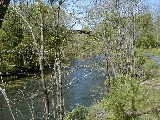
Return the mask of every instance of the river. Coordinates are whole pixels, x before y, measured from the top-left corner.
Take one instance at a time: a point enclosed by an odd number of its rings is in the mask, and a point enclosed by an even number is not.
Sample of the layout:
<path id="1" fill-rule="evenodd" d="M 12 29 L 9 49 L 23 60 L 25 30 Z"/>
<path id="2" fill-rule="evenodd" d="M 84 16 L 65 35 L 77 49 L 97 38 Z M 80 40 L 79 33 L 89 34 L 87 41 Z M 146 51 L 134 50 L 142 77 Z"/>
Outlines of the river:
<path id="1" fill-rule="evenodd" d="M 76 107 L 78 105 L 82 105 L 87 107 L 91 106 L 94 102 L 102 98 L 103 97 L 106 90 L 106 86 L 104 84 L 105 79 L 106 81 L 106 77 L 101 74 L 97 70 L 90 67 L 88 66 L 92 64 L 92 63 L 99 62 L 100 58 L 96 57 L 95 58 L 89 61 L 85 61 L 75 60 L 71 61 L 71 66 L 68 70 L 69 72 L 72 68 L 72 67 L 79 66 L 83 66 L 85 65 L 89 67 L 82 67 L 76 71 L 68 75 L 64 80 L 65 82 L 63 87 L 65 107 L 65 111 L 69 111 Z M 12 107 L 11 108 L 16 119 L 17 120 L 29 120 L 33 114 L 29 111 L 32 111 L 35 116 L 35 119 L 40 120 L 42 119 L 43 106 L 43 102 L 42 95 L 38 94 L 41 87 L 40 83 L 36 81 L 38 81 L 38 77 L 32 76 L 27 76 L 16 80 L 20 82 L 23 81 L 28 81 L 25 85 L 18 87 L 16 87 L 6 91 L 8 98 L 11 100 L 10 103 Z M 1 92 L 0 97 L 0 120 L 12 120 L 12 117 L 9 110 L 6 102 Z M 68 83 L 72 83 L 71 82 L 73 83 L 69 86 L 68 87 Z"/>
<path id="2" fill-rule="evenodd" d="M 160 66 L 160 57 L 151 55 L 149 54 L 145 54 L 144 56 L 148 57 L 153 61 L 159 66 Z"/>

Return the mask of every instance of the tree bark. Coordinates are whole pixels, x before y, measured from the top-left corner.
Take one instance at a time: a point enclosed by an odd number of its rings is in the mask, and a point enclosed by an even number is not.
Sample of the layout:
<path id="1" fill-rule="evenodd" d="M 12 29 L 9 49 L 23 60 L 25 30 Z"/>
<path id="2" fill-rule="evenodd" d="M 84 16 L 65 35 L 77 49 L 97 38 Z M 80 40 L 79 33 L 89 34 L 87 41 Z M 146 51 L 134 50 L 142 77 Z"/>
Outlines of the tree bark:
<path id="1" fill-rule="evenodd" d="M 2 23 L 4 19 L 5 14 L 8 9 L 9 4 L 11 0 L 1 0 L 0 3 L 0 29 L 2 27 Z"/>
<path id="2" fill-rule="evenodd" d="M 56 86 L 56 101 L 55 99 L 56 103 L 55 101 L 56 113 L 55 120 L 63 120 L 64 112 L 64 104 L 62 92 L 62 80 L 61 65 L 60 54 L 58 50 L 57 57 L 55 63 L 55 72 L 54 70 L 55 74 Z"/>
<path id="3" fill-rule="evenodd" d="M 40 27 L 41 33 L 41 46 L 39 56 L 39 62 L 41 74 L 42 88 L 43 86 L 44 98 L 45 110 L 44 119 L 47 120 L 49 119 L 49 96 L 47 87 L 46 82 L 44 78 L 44 63 L 43 65 L 44 61 L 44 31 L 43 24 L 44 26 L 43 22 L 44 22 L 42 13 L 40 13 L 41 25 L 41 29 Z"/>

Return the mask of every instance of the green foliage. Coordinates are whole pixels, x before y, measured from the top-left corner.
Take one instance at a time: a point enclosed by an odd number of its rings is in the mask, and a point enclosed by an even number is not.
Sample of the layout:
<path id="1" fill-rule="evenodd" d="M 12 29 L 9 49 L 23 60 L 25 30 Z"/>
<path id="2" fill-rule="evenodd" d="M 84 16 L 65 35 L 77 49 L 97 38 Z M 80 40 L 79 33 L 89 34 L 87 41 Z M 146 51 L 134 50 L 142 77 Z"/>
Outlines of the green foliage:
<path id="1" fill-rule="evenodd" d="M 158 109 L 160 108 L 159 103 L 160 105 L 159 87 L 156 86 L 159 84 L 159 78 L 160 68 L 149 58 L 143 56 L 143 52 L 138 49 L 137 51 L 136 49 L 136 65 L 138 65 L 138 67 L 143 67 L 145 70 L 145 77 L 140 79 L 138 78 L 135 79 L 128 76 L 125 76 L 121 75 L 116 78 L 114 83 L 109 89 L 109 91 L 103 99 L 104 100 L 100 101 L 92 106 L 89 112 L 88 117 L 88 118 L 93 120 L 97 120 L 97 118 L 102 118 L 105 120 L 133 120 L 131 119 L 138 120 L 154 119 L 157 120 L 159 119 L 159 114 Z M 157 49 L 155 50 L 150 50 L 150 52 L 157 51 Z M 141 115 L 139 115 L 135 113 L 139 113 Z"/>
<path id="2" fill-rule="evenodd" d="M 34 4 L 27 6 L 24 4 L 19 5 L 21 6 L 11 6 L 8 11 L 6 15 L 6 20 L 4 20 L 3 25 L 3 29 L 0 30 L 0 55 L 1 59 L 0 68 L 0 72 L 4 73 L 5 74 L 9 74 L 18 72 L 22 72 L 29 69 L 29 70 L 36 69 L 38 66 L 38 51 L 36 51 L 31 33 L 26 23 L 16 12 L 15 9 L 19 9 L 22 7 L 26 9 L 26 11 L 23 11 L 22 14 L 32 27 L 33 33 L 35 35 L 37 42 L 37 47 L 40 48 L 41 44 L 42 44 L 40 40 L 41 36 L 40 35 L 40 11 L 43 15 L 44 19 L 43 18 L 44 26 L 44 36 L 45 40 L 43 44 L 45 45 L 44 52 L 45 52 L 45 56 L 47 60 L 46 67 L 48 64 L 48 62 L 51 66 L 54 61 L 55 51 L 58 49 L 62 49 L 66 45 L 70 35 L 69 30 L 67 30 L 65 25 L 61 23 L 57 28 L 53 27 L 53 21 L 52 10 L 46 4 L 39 2 L 39 4 Z"/>
<path id="3" fill-rule="evenodd" d="M 136 47 L 141 48 L 141 47 L 144 48 L 156 48 L 157 47 L 157 43 L 154 36 L 152 35 L 144 35 L 144 36 L 137 40 L 136 45 Z"/>
<path id="4" fill-rule="evenodd" d="M 66 54 L 68 59 L 73 59 L 78 58 L 83 59 L 81 58 L 85 59 L 83 58 L 89 58 L 99 54 L 101 54 L 102 46 L 102 42 L 100 40 L 98 35 L 97 34 L 92 36 L 91 34 L 91 36 L 84 34 L 80 34 L 76 33 L 78 34 L 74 34 L 71 36 L 71 40 L 69 42 L 68 40 L 68 45 L 65 50 Z"/>
<path id="5" fill-rule="evenodd" d="M 74 108 L 71 112 L 67 112 L 65 116 L 64 120 L 86 120 L 87 118 L 88 113 L 88 109 L 86 107 L 78 105 L 76 108 Z"/>
<path id="6" fill-rule="evenodd" d="M 151 14 L 147 13 L 145 14 L 139 15 L 137 18 L 137 25 L 136 29 L 138 36 L 135 42 L 135 46 L 138 48 L 156 48 L 158 44 L 156 40 L 155 33 L 154 35 L 155 30 L 154 29 L 154 25 L 153 23 Z"/>
<path id="7" fill-rule="evenodd" d="M 88 116 L 94 120 L 101 117 L 102 118 L 105 120 L 133 120 L 131 119 L 137 120 L 139 119 L 144 120 L 146 114 L 142 114 L 144 113 L 147 111 L 151 111 L 148 114 L 152 119 L 156 117 L 157 116 L 152 113 L 152 109 L 155 107 L 157 107 L 156 105 L 160 103 L 158 92 L 159 91 L 155 90 L 153 86 L 150 86 L 146 84 L 142 83 L 138 80 L 131 78 L 127 76 L 120 76 L 116 79 L 115 80 L 115 84 L 110 87 L 109 91 L 103 99 L 103 100 L 92 106 L 92 110 L 90 111 Z M 136 112 L 141 113 L 141 115 L 140 116 L 133 113 L 138 113 Z M 100 114 L 101 112 L 101 116 L 99 117 L 98 117 Z"/>
<path id="8" fill-rule="evenodd" d="M 159 72 L 159 68 L 155 62 L 149 58 L 144 56 L 148 54 L 151 55 L 156 56 L 160 56 L 160 52 L 159 49 L 153 48 L 155 49 L 136 49 L 136 54 L 137 52 L 136 58 L 136 62 L 138 65 L 139 66 L 143 67 L 145 70 L 145 74 L 146 74 L 145 78 L 147 79 L 151 79 L 157 76 Z"/>
<path id="9" fill-rule="evenodd" d="M 105 103 L 112 112 L 113 110 L 114 118 L 115 119 L 125 119 L 125 112 L 128 110 L 135 111 L 136 107 L 135 109 L 135 101 L 140 101 L 141 99 L 142 98 L 137 98 L 138 89 L 139 89 L 138 81 L 134 80 L 130 78 L 128 78 L 124 76 L 122 76 L 118 77 L 115 81 L 115 84 L 111 87 L 109 93 L 106 97 L 107 101 L 104 101 L 107 103 Z"/>
<path id="10" fill-rule="evenodd" d="M 137 51 L 136 52 L 136 58 L 135 56 L 136 60 L 135 58 L 136 64 L 138 66 L 142 66 L 145 62 L 145 58 L 143 54 Z"/>
<path id="11" fill-rule="evenodd" d="M 157 74 L 159 70 L 159 68 L 156 63 L 149 58 L 145 58 L 146 60 L 145 64 L 143 65 L 146 70 L 146 79 L 151 79 L 157 76 Z"/>
<path id="12" fill-rule="evenodd" d="M 31 46 L 31 40 L 28 33 L 23 29 L 23 24 L 21 20 L 13 10 L 12 7 L 11 7 L 8 12 L 7 16 L 6 17 L 7 20 L 4 21 L 3 28 L 4 29 L 0 30 L 0 36 L 1 42 L 0 46 L 1 58 L 1 66 L 0 71 L 3 73 L 11 73 L 19 71 L 23 69 L 27 69 L 30 67 L 35 67 L 34 62 L 36 59 L 37 58 L 35 54 L 33 54 L 33 46 Z"/>

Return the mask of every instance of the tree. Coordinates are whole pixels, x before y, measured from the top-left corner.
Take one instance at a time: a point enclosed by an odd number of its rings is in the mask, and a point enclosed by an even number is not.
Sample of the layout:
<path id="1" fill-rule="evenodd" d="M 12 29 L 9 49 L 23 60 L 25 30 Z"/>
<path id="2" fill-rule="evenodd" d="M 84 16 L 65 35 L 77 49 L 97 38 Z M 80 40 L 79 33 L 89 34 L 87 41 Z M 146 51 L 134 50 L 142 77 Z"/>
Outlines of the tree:
<path id="1" fill-rule="evenodd" d="M 8 75 L 10 75 L 14 73 L 19 72 L 23 73 L 32 70 L 37 67 L 37 65 L 36 56 L 32 46 L 30 45 L 31 43 L 31 38 L 27 29 L 24 29 L 24 23 L 14 10 L 14 8 L 15 7 L 11 6 L 8 11 L 6 17 L 4 17 L 8 20 L 4 20 L 3 25 L 3 29 L 0 30 L 1 34 L 0 36 L 1 40 L 1 72 L 4 74 L 8 72 Z"/>
<path id="2" fill-rule="evenodd" d="M 155 21 L 154 24 L 155 31 L 156 35 L 156 40 L 158 48 L 160 47 L 160 16 L 157 16 Z"/>
<path id="3" fill-rule="evenodd" d="M 4 19 L 5 14 L 8 9 L 9 4 L 11 0 L 1 0 L 0 5 L 0 12 L 1 10 L 0 15 L 0 29 L 2 27 L 2 23 Z"/>
<path id="4" fill-rule="evenodd" d="M 137 28 L 136 26 L 137 35 L 138 35 L 136 39 L 135 44 L 136 47 L 149 48 L 155 48 L 157 47 L 157 43 L 155 33 L 153 32 L 155 32 L 154 28 L 154 24 L 152 19 L 152 15 L 148 13 L 143 14 L 139 15 L 137 17 Z"/>
<path id="5" fill-rule="evenodd" d="M 4 51 L 7 50 L 13 51 L 8 53 L 3 52 L 1 56 L 2 60 L 2 64 L 4 68 L 12 62 L 14 67 L 14 73 L 19 65 L 19 67 L 25 66 L 22 61 L 28 61 L 27 59 L 29 56 L 29 59 L 37 64 L 36 66 L 40 69 L 41 77 L 40 79 L 43 91 L 44 103 L 44 108 L 45 108 L 43 116 L 45 120 L 48 120 L 52 114 L 55 120 L 62 120 L 64 115 L 64 104 L 62 90 L 62 68 L 61 63 L 63 59 L 63 55 L 65 46 L 69 37 L 68 31 L 63 21 L 62 16 L 65 12 L 61 10 L 61 6 L 64 1 L 54 1 L 51 4 L 40 1 L 35 2 L 37 3 L 30 4 L 22 3 L 10 7 L 7 16 L 6 16 L 8 20 L 4 20 L 3 28 L 0 32 L 2 33 L 0 37 L 3 40 L 1 45 L 5 44 L 5 46 L 1 46 L 0 50 Z M 49 66 L 52 70 L 52 75 L 49 77 L 44 74 L 44 66 Z M 7 73 L 9 70 L 6 69 L 2 72 Z M 49 96 L 52 98 L 49 100 Z M 54 111 L 50 111 L 51 108 Z M 34 114 L 32 117 L 34 120 Z M 5 61 L 7 63 L 4 65 Z M 1 66 L 1 70 L 3 70 L 2 68 Z M 45 78 L 50 78 L 48 79 Z M 58 6 L 57 3 L 58 2 Z"/>

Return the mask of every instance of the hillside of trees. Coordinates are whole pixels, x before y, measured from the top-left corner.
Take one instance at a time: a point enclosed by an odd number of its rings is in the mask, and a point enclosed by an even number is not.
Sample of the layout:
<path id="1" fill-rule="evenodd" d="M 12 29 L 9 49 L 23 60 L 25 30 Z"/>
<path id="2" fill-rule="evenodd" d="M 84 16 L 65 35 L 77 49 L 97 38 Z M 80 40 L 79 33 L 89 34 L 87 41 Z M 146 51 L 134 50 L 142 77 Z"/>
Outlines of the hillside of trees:
<path id="1" fill-rule="evenodd" d="M 19 120 L 16 116 L 16 112 L 12 111 L 14 105 L 11 100 L 7 98 L 7 89 L 13 89 L 14 87 L 11 88 L 7 87 L 10 82 L 15 82 L 11 79 L 13 75 L 17 77 L 21 74 L 28 75 L 36 71 L 39 73 L 38 82 L 40 85 L 39 92 L 37 94 L 41 95 L 44 104 L 43 117 L 42 117 L 38 119 L 50 120 L 160 120 L 160 97 L 159 93 L 160 87 L 160 67 L 152 60 L 150 56 L 156 56 L 160 62 L 160 15 L 154 15 L 145 1 L 137 0 L 132 0 L 128 1 L 122 0 L 106 0 L 94 1 L 90 0 L 90 4 L 83 0 L 48 0 L 50 1 L 36 0 L 24 1 L 18 0 L 14 1 L 2 0 L 0 3 L 0 89 L 1 95 L 5 99 L 13 119 L 14 120 Z M 105 93 L 105 95 L 101 100 L 97 101 L 90 107 L 78 106 L 71 111 L 65 111 L 64 107 L 65 103 L 63 99 L 63 85 L 66 76 L 76 71 L 81 67 L 85 68 L 87 66 L 75 66 L 70 73 L 65 69 L 70 68 L 70 61 L 75 59 L 82 60 L 89 60 L 98 55 L 103 58 L 100 62 L 87 65 L 101 72 L 107 78 L 104 83 L 108 89 Z M 31 120 L 38 120 L 35 116 L 33 111 L 31 108 Z M 82 29 L 78 30 L 74 27 L 77 23 L 82 25 Z M 79 19 L 78 12 L 82 9 L 81 14 Z M 88 4 L 89 7 L 84 7 L 83 4 Z M 49 69 L 49 74 L 45 72 Z M 72 4 L 76 6 L 72 8 Z"/>

